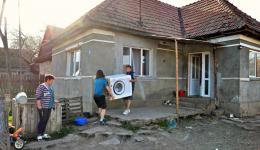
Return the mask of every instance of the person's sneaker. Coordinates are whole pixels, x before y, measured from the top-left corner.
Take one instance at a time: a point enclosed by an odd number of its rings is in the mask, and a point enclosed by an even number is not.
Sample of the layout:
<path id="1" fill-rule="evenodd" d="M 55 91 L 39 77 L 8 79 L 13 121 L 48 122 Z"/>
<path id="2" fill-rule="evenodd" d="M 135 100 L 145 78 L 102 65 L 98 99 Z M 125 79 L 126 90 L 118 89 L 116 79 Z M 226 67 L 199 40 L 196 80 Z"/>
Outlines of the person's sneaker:
<path id="1" fill-rule="evenodd" d="M 100 125 L 106 125 L 107 123 L 106 119 L 104 119 L 98 123 L 100 123 Z"/>
<path id="2" fill-rule="evenodd" d="M 37 140 L 40 141 L 44 140 L 43 139 L 43 137 L 41 136 L 37 136 Z"/>
<path id="3" fill-rule="evenodd" d="M 50 139 L 51 137 L 47 134 L 45 134 L 41 137 L 45 139 Z"/>
<path id="4" fill-rule="evenodd" d="M 130 109 L 126 109 L 123 113 L 123 115 L 128 115 L 130 113 Z"/>

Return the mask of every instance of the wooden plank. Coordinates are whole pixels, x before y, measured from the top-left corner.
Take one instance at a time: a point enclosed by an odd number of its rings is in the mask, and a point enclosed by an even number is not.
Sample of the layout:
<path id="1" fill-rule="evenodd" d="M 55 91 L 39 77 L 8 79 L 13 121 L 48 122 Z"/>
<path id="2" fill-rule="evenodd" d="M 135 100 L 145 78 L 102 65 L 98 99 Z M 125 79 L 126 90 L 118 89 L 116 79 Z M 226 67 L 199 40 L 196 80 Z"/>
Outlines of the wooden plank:
<path id="1" fill-rule="evenodd" d="M 179 74 L 178 70 L 179 72 L 179 68 L 178 53 L 178 42 L 176 38 L 175 40 L 175 45 L 176 59 L 176 71 L 175 69 L 176 73 L 176 113 L 178 116 L 179 118 Z"/>
<path id="2" fill-rule="evenodd" d="M 15 123 L 17 126 L 18 127 L 23 127 L 24 129 L 24 135 L 29 137 L 36 136 L 37 132 L 37 127 L 39 120 L 39 115 L 34 101 L 32 101 L 24 105 L 18 105 L 18 106 L 13 108 L 17 113 L 15 114 L 13 119 L 16 120 Z M 62 124 L 61 120 L 62 116 L 61 111 L 61 105 L 58 105 L 58 107 L 56 107 L 56 111 L 52 112 L 51 115 L 49 122 L 48 120 L 47 130 L 45 131 L 49 131 L 48 133 L 55 131 L 58 129 L 60 129 Z M 21 122 L 22 120 L 22 125 L 19 118 L 20 115 L 22 117 Z M 22 110 L 23 109 L 25 110 Z M 17 111 L 18 110 L 20 111 Z M 61 112 L 58 112 L 59 111 Z M 61 121 L 58 121 L 59 120 Z"/>

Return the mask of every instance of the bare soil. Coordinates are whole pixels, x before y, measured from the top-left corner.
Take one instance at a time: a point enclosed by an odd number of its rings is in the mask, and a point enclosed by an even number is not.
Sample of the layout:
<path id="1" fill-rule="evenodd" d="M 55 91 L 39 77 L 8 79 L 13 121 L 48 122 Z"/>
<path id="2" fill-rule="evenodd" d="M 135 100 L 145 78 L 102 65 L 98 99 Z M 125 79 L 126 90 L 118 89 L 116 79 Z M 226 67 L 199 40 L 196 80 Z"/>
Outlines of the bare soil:
<path id="1" fill-rule="evenodd" d="M 231 121 L 227 119 L 208 117 L 204 116 L 204 117 L 195 119 L 193 118 L 183 119 L 178 122 L 177 128 L 173 129 L 168 129 L 156 126 L 154 128 L 147 126 L 134 132 L 132 136 L 119 136 L 108 133 L 104 135 L 88 136 L 84 136 L 78 132 L 72 135 L 70 140 L 68 136 L 66 142 L 57 142 L 54 144 L 50 144 L 42 149 L 55 150 L 60 150 L 64 149 L 75 150 L 105 150 L 103 149 L 110 150 L 260 150 L 260 122 L 256 118 L 246 123 L 242 123 L 238 121 Z M 147 132 L 140 132 L 141 130 Z M 121 128 L 120 126 L 115 128 Z"/>

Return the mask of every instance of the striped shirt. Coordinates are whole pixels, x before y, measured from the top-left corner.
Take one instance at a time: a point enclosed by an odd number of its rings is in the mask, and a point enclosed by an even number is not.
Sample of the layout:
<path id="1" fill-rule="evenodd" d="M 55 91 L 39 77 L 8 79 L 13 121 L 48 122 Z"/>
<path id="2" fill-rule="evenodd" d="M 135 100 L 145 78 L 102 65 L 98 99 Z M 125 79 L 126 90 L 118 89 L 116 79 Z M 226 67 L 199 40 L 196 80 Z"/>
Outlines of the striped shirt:
<path id="1" fill-rule="evenodd" d="M 49 109 L 54 107 L 54 91 L 52 87 L 48 87 L 45 83 L 43 83 L 39 85 L 36 91 L 36 98 L 37 100 L 41 100 L 42 108 L 49 108 Z"/>

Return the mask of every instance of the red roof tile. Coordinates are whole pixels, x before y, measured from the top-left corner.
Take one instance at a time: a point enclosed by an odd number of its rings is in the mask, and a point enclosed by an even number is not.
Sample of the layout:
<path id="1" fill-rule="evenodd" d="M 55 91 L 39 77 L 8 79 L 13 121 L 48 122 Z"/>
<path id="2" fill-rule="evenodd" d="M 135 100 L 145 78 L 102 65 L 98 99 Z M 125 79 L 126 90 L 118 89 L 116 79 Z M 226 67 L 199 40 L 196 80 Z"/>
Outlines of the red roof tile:
<path id="1" fill-rule="evenodd" d="M 48 25 L 45 31 L 45 32 L 40 48 L 40 50 L 38 56 L 35 61 L 40 63 L 41 62 L 48 61 L 46 60 L 51 60 L 52 56 L 51 58 L 52 52 L 52 44 L 49 43 L 49 41 L 53 39 L 64 31 L 64 29 L 57 27 Z"/>
<path id="2" fill-rule="evenodd" d="M 181 9 L 184 22 L 184 26 L 186 34 L 187 37 L 192 38 L 219 33 L 229 31 L 241 29 L 246 26 L 247 26 L 254 30 L 257 30 L 257 32 L 260 32 L 260 23 L 254 19 L 244 13 L 237 8 L 226 0 L 201 0 L 199 1 L 183 7 Z"/>
<path id="3" fill-rule="evenodd" d="M 54 43 L 64 42 L 62 41 L 70 38 L 68 36 L 74 36 L 84 30 L 84 28 L 93 27 L 99 27 L 100 24 L 109 29 L 123 29 L 133 34 L 144 34 L 150 36 L 155 35 L 160 36 L 175 37 L 190 38 L 211 37 L 223 33 L 227 33 L 233 31 L 237 31 L 241 29 L 249 29 L 251 35 L 253 35 L 258 38 L 260 33 L 260 23 L 256 20 L 241 11 L 226 0 L 201 0 L 186 6 L 179 8 L 162 2 L 157 0 L 106 0 L 100 4 L 67 28 L 63 34 L 54 40 Z"/>
<path id="4" fill-rule="evenodd" d="M 158 35 L 165 36 L 173 36 L 181 37 L 182 35 L 180 29 L 180 23 L 178 13 L 178 8 L 156 0 L 106 0 L 94 9 L 88 13 L 87 13 L 86 17 L 91 18 L 92 20 L 112 25 L 126 28 Z M 141 1 L 141 5 L 140 4 Z M 141 10 L 140 7 L 141 6 Z"/>

